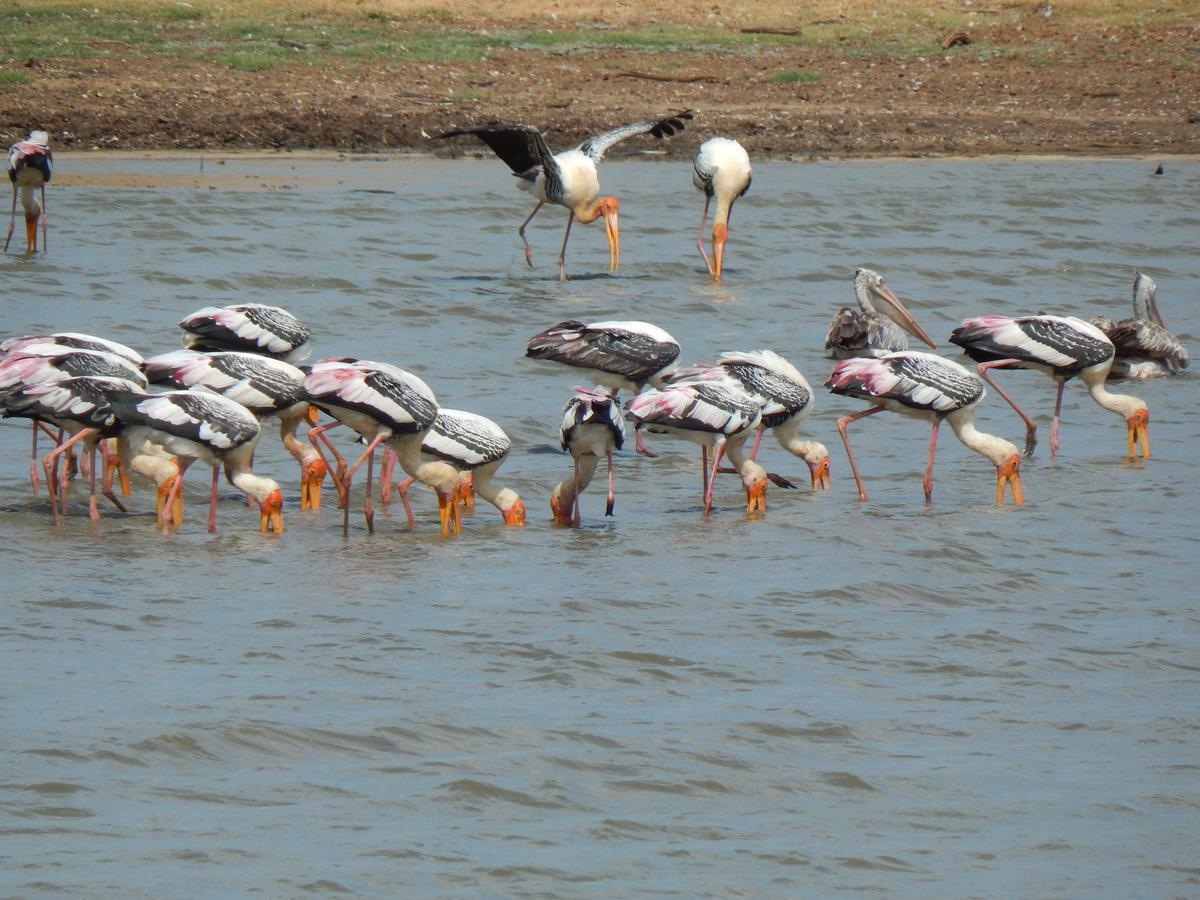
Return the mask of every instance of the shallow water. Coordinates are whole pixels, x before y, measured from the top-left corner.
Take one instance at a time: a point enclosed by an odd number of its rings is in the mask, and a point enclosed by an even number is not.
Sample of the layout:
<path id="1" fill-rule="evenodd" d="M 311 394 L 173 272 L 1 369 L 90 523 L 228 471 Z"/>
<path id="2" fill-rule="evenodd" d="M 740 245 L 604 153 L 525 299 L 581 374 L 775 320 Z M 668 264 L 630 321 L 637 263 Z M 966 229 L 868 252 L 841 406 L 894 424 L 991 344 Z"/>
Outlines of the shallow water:
<path id="1" fill-rule="evenodd" d="M 1160 178 L 1149 161 L 980 161 L 756 164 L 753 191 L 735 207 L 724 283 L 708 283 L 693 243 L 701 205 L 686 164 L 609 160 L 601 177 L 622 202 L 622 269 L 610 278 L 600 226 L 573 229 L 566 285 L 555 280 L 564 216 L 545 209 L 530 227 L 535 268 L 526 268 L 514 230 L 530 206 L 496 161 L 272 159 L 116 159 L 70 156 L 59 163 L 67 184 L 52 186 L 49 254 L 0 258 L 5 333 L 86 330 L 156 353 L 178 345 L 177 320 L 199 306 L 253 300 L 286 306 L 312 325 L 317 355 L 386 359 L 423 375 L 444 404 L 488 414 L 509 430 L 515 448 L 500 474 L 529 504 L 528 527 L 509 530 L 482 504 L 456 540 L 441 539 L 431 494 L 414 492 L 420 521 L 409 533 L 397 508 L 368 536 L 357 512 L 346 540 L 328 487 L 324 510 L 300 512 L 294 462 L 267 438 L 255 467 L 285 483 L 287 533 L 269 537 L 226 485 L 217 536 L 203 531 L 205 477 L 192 476 L 186 525 L 167 539 L 154 533 L 146 489 L 134 493 L 132 512 L 89 524 L 79 488 L 66 524 L 52 529 L 45 498 L 29 496 L 27 428 L 0 424 L 0 539 L 7 546 L 1 652 L 4 769 L 0 891 L 4 896 L 629 895 L 1183 896 L 1198 892 L 1196 509 L 1196 389 L 1191 375 L 1123 388 L 1149 402 L 1153 459 L 1125 463 L 1123 423 L 1069 386 L 1058 460 L 1047 452 L 1054 383 L 1034 372 L 1001 375 L 1046 428 L 1036 458 L 1023 464 L 1026 505 L 994 508 L 992 467 L 943 434 L 931 505 L 921 495 L 928 426 L 886 414 L 851 427 L 872 499 L 859 503 L 832 421 L 864 404 L 827 395 L 821 341 L 833 310 L 851 302 L 854 266 L 876 267 L 939 341 L 964 317 L 989 312 L 1127 315 L 1134 267 L 1155 276 L 1166 321 L 1196 348 L 1200 161 L 1168 160 Z M 829 494 L 772 489 L 765 518 L 747 521 L 736 479 L 721 483 L 713 516 L 702 519 L 693 445 L 651 438 L 662 459 L 619 457 L 616 517 L 604 519 L 600 481 L 583 498 L 584 528 L 550 528 L 546 497 L 571 466 L 556 450 L 559 412 L 577 378 L 568 370 L 521 358 L 527 337 L 566 317 L 653 320 L 682 341 L 684 362 L 764 345 L 787 355 L 818 388 L 808 432 L 830 446 L 835 482 Z M 978 412 L 979 427 L 1021 441 L 1021 423 L 993 396 Z M 803 482 L 804 465 L 767 440 L 767 466 Z"/>

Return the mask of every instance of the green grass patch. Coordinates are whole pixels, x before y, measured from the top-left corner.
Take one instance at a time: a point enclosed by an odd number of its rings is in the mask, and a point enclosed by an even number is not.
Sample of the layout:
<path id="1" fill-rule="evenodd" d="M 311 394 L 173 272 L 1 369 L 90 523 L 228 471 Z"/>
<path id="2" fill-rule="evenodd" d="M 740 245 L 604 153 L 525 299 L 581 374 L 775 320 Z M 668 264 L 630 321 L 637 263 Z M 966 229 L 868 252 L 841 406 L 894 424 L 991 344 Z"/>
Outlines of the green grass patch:
<path id="1" fill-rule="evenodd" d="M 796 83 L 807 83 L 819 80 L 820 74 L 809 70 L 790 68 L 777 71 L 768 76 L 768 80 L 783 83 L 795 84 Z"/>
<path id="2" fill-rule="evenodd" d="M 281 48 L 255 46 L 241 49 L 235 49 L 224 52 L 217 55 L 217 60 L 224 63 L 237 70 L 251 72 L 267 71 L 276 68 L 287 59 L 287 52 Z"/>
<path id="3" fill-rule="evenodd" d="M 0 69 L 0 85 L 19 85 L 32 83 L 32 77 L 26 73 L 18 70 L 8 69 Z"/>

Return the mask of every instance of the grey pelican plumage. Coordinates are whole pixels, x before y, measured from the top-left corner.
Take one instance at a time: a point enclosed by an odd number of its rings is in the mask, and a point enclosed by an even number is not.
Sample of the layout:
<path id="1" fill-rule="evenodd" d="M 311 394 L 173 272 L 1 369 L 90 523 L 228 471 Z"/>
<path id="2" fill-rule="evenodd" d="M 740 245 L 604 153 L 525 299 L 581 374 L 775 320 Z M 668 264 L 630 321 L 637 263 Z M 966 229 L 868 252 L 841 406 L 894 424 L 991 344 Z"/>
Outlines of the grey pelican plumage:
<path id="1" fill-rule="evenodd" d="M 262 355 L 235 351 L 219 351 L 204 353 L 191 350 L 178 350 L 146 359 L 143 366 L 150 383 L 168 385 L 181 389 L 202 388 L 216 392 L 246 407 L 260 420 L 271 417 L 278 418 L 281 444 L 301 465 L 301 509 L 320 508 L 321 489 L 326 473 L 325 463 L 310 442 L 298 440 L 296 432 L 302 422 L 314 422 L 316 411 L 303 397 L 305 372 L 285 361 Z"/>
<path id="2" fill-rule="evenodd" d="M 770 429 L 782 448 L 803 460 L 809 469 L 813 488 L 829 489 L 829 466 L 828 449 L 819 442 L 799 437 L 799 427 L 814 409 L 812 390 L 804 376 L 789 362 L 772 350 L 722 352 L 717 363 L 680 367 L 664 379 L 670 384 L 728 379 L 760 400 L 762 416 L 760 429 L 750 454 L 750 459 L 756 459 L 763 432 Z M 793 487 L 789 481 L 768 473 L 772 481 L 785 487 Z"/>
<path id="3" fill-rule="evenodd" d="M 932 348 L 936 348 L 935 342 L 916 321 L 896 295 L 887 287 L 881 275 L 870 269 L 860 268 L 855 271 L 854 288 L 859 308 L 842 308 L 833 317 L 826 336 L 825 345 L 830 357 L 839 359 L 878 355 L 909 349 L 908 333 L 920 339 Z"/>
<path id="4" fill-rule="evenodd" d="M 699 444 L 702 449 L 702 475 L 705 514 L 711 510 L 716 471 L 722 456 L 727 454 L 742 479 L 747 496 L 747 513 L 761 512 L 766 509 L 767 472 L 743 453 L 744 443 L 762 421 L 761 401 L 728 381 L 700 381 L 668 386 L 661 390 L 651 389 L 627 401 L 626 407 L 635 423 L 652 431 L 672 434 Z M 704 457 L 709 448 L 713 449 L 711 473 Z"/>
<path id="5" fill-rule="evenodd" d="M 462 500 L 475 493 L 498 509 L 505 524 L 519 526 L 525 523 L 526 514 L 525 505 L 516 492 L 510 488 L 502 487 L 493 481 L 494 474 L 503 463 L 511 448 L 511 440 L 501 427 L 491 419 L 471 412 L 441 407 L 421 443 L 421 459 L 428 461 L 442 461 L 460 471 L 457 499 Z M 403 494 L 416 478 L 411 475 L 396 488 Z M 385 480 L 391 476 L 385 472 Z"/>
<path id="6" fill-rule="evenodd" d="M 573 461 L 573 476 L 557 484 L 551 494 L 550 505 L 555 522 L 562 525 L 579 524 L 581 520 L 579 497 L 592 478 L 601 456 L 608 462 L 608 490 L 605 515 L 612 516 L 615 501 L 612 454 L 623 446 L 625 425 L 624 418 L 617 402 L 611 395 L 597 392 L 584 387 L 575 387 L 571 398 L 564 408 L 560 431 L 560 442 L 563 450 L 571 454 Z"/>
<path id="7" fill-rule="evenodd" d="M 7 174 L 13 186 L 12 212 L 4 246 L 6 253 L 14 230 L 17 199 L 19 193 L 25 216 L 26 232 L 26 253 L 34 253 L 37 249 L 37 233 L 39 218 L 41 223 L 44 251 L 47 245 L 47 232 L 45 186 L 51 179 L 53 171 L 53 157 L 49 145 L 48 133 L 34 129 L 24 141 L 18 141 L 10 147 L 7 158 Z M 34 191 L 40 191 L 40 198 Z"/>
<path id="8" fill-rule="evenodd" d="M 1003 505 L 1005 484 L 1010 485 L 1015 505 L 1024 502 L 1019 476 L 1020 457 L 1014 445 L 1002 438 L 979 431 L 972 421 L 974 407 L 985 395 L 984 383 L 980 378 L 955 362 L 924 352 L 907 351 L 876 357 L 850 358 L 838 363 L 826 385 L 834 393 L 867 400 L 876 404 L 869 409 L 839 418 L 837 426 L 844 443 L 861 501 L 868 499 L 846 431 L 849 422 L 886 410 L 890 410 L 929 420 L 932 426 L 927 465 L 923 483 L 926 500 L 932 500 L 932 472 L 939 427 L 943 420 L 949 423 L 955 435 L 965 446 L 989 459 L 997 469 L 996 504 Z"/>
<path id="9" fill-rule="evenodd" d="M 1188 349 L 1166 327 L 1157 305 L 1157 287 L 1153 279 L 1139 271 L 1135 273 L 1133 288 L 1133 316 L 1117 322 L 1105 316 L 1096 316 L 1091 320 L 1115 345 L 1115 359 L 1108 376 L 1109 380 L 1126 378 L 1144 379 L 1173 374 L 1189 365 Z"/>
<path id="10" fill-rule="evenodd" d="M 308 344 L 311 334 L 310 329 L 293 314 L 282 308 L 258 303 L 245 303 L 221 307 L 205 307 L 192 313 L 180 321 L 179 325 L 184 331 L 183 344 L 186 348 L 201 351 L 240 351 L 275 357 L 293 363 L 306 359 L 310 351 Z"/>
<path id="11" fill-rule="evenodd" d="M 750 160 L 746 150 L 735 140 L 722 137 L 714 137 L 702 143 L 693 159 L 693 185 L 705 194 L 705 203 L 696 244 L 710 274 L 719 283 L 722 274 L 724 250 L 728 234 L 728 222 L 734 202 L 749 190 L 752 179 Z M 710 203 L 715 197 L 716 201 L 711 237 L 712 259 L 705 253 L 703 242 L 704 230 Z"/>
<path id="12" fill-rule="evenodd" d="M 216 532 L 216 510 L 219 473 L 222 467 L 228 481 L 259 504 L 261 531 L 283 532 L 282 493 L 274 480 L 250 472 L 253 451 L 260 432 L 258 420 L 241 404 L 215 393 L 198 391 L 172 391 L 160 394 L 149 394 L 133 392 L 111 393 L 107 397 L 123 428 L 118 438 L 118 448 L 126 465 L 132 469 L 134 457 L 148 444 L 154 444 L 181 458 L 180 477 L 194 460 L 201 460 L 212 467 L 208 531 Z M 169 524 L 168 513 L 182 485 L 181 477 L 176 480 L 160 512 L 160 522 L 165 532 Z"/>
<path id="13" fill-rule="evenodd" d="M 576 220 L 586 224 L 603 217 L 610 250 L 610 271 L 615 271 L 619 264 L 618 202 L 614 196 L 600 196 L 597 168 L 607 150 L 618 142 L 646 133 L 660 139 L 680 132 L 695 113 L 692 109 L 663 117 L 627 124 L 590 137 L 575 148 L 555 154 L 551 152 L 541 132 L 532 125 L 496 123 L 451 130 L 436 136 L 442 139 L 472 134 L 488 145 L 518 179 L 518 186 L 535 197 L 537 205 L 517 230 L 524 246 L 526 262 L 532 267 L 532 249 L 525 236 L 525 227 L 546 202 L 566 207 L 569 215 L 559 258 L 559 278 L 565 280 L 565 250 L 572 222 Z"/>
<path id="14" fill-rule="evenodd" d="M 305 380 L 305 397 L 333 417 L 335 422 L 312 429 L 308 437 L 320 451 L 318 440 L 322 440 L 338 460 L 333 475 L 347 513 L 343 521 L 343 534 L 348 532 L 348 506 L 350 482 L 354 473 L 363 462 L 367 461 L 367 487 L 364 511 L 369 533 L 374 531 L 371 491 L 374 450 L 383 443 L 395 452 L 397 460 L 406 473 L 434 489 L 437 495 L 443 535 L 458 533 L 461 529 L 455 491 L 459 476 L 459 470 L 444 461 L 422 461 L 421 444 L 436 418 L 438 406 L 435 394 L 419 377 L 390 364 L 356 359 L 326 359 L 315 364 Z M 368 442 L 367 447 L 350 467 L 323 434 L 336 424 L 344 424 Z"/>
<path id="15" fill-rule="evenodd" d="M 1035 423 L 989 375 L 990 368 L 1032 368 L 1050 375 L 1057 383 L 1057 394 L 1050 441 L 1052 454 L 1059 448 L 1058 431 L 1065 382 L 1076 376 L 1082 379 L 1095 403 L 1125 418 L 1128 434 L 1127 456 L 1134 459 L 1139 441 L 1142 456 L 1150 457 L 1148 431 L 1149 413 L 1143 400 L 1127 395 L 1109 393 L 1104 384 L 1114 359 L 1115 347 L 1099 328 L 1079 318 L 1041 315 L 1020 317 L 986 316 L 966 320 L 951 333 L 950 341 L 962 347 L 966 354 L 978 363 L 977 370 L 1014 409 L 1027 425 L 1025 455 L 1031 455 L 1037 443 Z"/>

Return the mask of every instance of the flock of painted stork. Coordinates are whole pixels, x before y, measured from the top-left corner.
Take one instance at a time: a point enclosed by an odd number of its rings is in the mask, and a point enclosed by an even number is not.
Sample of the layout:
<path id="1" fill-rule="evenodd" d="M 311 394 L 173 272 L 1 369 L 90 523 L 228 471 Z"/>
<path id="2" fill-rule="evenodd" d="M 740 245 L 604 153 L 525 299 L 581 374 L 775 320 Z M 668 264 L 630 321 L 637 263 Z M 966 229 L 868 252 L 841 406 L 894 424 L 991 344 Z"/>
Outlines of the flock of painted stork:
<path id="1" fill-rule="evenodd" d="M 128 496 L 130 471 L 155 482 L 157 521 L 165 532 L 182 521 L 182 476 L 196 459 L 212 466 L 208 528 L 214 532 L 220 471 L 259 508 L 262 531 L 281 531 L 283 499 L 278 483 L 251 470 L 262 419 L 277 419 L 283 446 L 300 463 L 300 508 L 319 508 L 324 478 L 332 476 L 347 529 L 352 478 L 366 463 L 364 517 L 373 533 L 374 454 L 380 450 L 380 502 L 387 503 L 395 491 L 414 525 L 406 488 L 418 480 L 436 492 L 444 535 L 460 531 L 460 507 L 479 495 L 498 508 L 506 524 L 523 525 L 526 508 L 516 493 L 492 481 L 512 444 L 496 422 L 469 412 L 442 408 L 424 380 L 391 364 L 348 358 L 326 358 L 309 367 L 294 365 L 308 356 L 310 329 L 282 308 L 253 303 L 201 309 L 181 320 L 185 349 L 146 358 L 124 344 L 73 332 L 17 337 L 0 342 L 0 415 L 33 420 L 30 480 L 38 491 L 37 435 L 45 432 L 57 445 L 41 461 L 55 525 L 64 513 L 75 445 L 86 449 L 78 468 L 90 479 L 89 515 L 98 518 L 95 454 L 103 456 L 100 492 L 124 512 L 114 480 Z M 939 426 L 945 420 L 961 442 L 996 466 L 996 503 L 1023 502 L 1019 452 L 1011 442 L 975 429 L 971 416 L 990 383 L 1026 424 L 1025 456 L 1034 453 L 1037 426 L 989 373 L 994 369 L 1031 368 L 1047 373 L 1059 384 L 1049 445 L 1057 453 L 1059 416 L 1065 383 L 1078 376 L 1098 404 L 1126 420 L 1128 457 L 1149 456 L 1148 411 L 1140 399 L 1106 390 L 1108 378 L 1152 378 L 1188 366 L 1187 351 L 1162 324 L 1153 281 L 1139 271 L 1134 282 L 1134 317 L 1118 322 L 1049 315 L 1014 317 L 991 315 L 965 320 L 949 338 L 977 363 L 977 373 L 939 355 L 908 350 L 908 335 L 935 344 L 876 272 L 859 268 L 853 281 L 858 306 L 836 312 L 824 345 L 837 363 L 825 386 L 873 405 L 836 421 L 862 501 L 868 498 L 846 430 L 850 422 L 888 409 L 929 420 L 932 426 L 924 484 L 925 498 L 932 497 L 932 471 Z M 561 447 L 573 458 L 573 472 L 553 489 L 549 503 L 556 523 L 580 523 L 579 497 L 604 457 L 608 473 L 607 515 L 614 511 L 613 452 L 623 447 L 627 421 L 634 424 L 638 452 L 651 456 L 642 432 L 672 434 L 700 444 L 704 511 L 710 510 L 718 472 L 735 471 L 742 479 L 749 513 L 765 509 L 767 482 L 793 486 L 755 461 L 764 431 L 771 430 L 782 447 L 808 464 L 812 488 L 829 488 L 829 454 L 823 444 L 799 435 L 814 395 L 802 373 L 772 350 L 723 353 L 714 363 L 677 367 L 681 345 L 658 325 L 634 321 L 563 321 L 531 337 L 525 356 L 569 365 L 586 373 L 596 389 L 574 388 L 560 424 Z M 613 271 L 619 264 L 618 202 L 600 195 L 596 167 L 609 147 L 633 135 L 669 136 L 683 129 L 692 110 L 616 128 L 556 155 L 533 126 L 495 124 L 445 132 L 442 138 L 471 134 L 487 143 L 538 202 L 517 231 L 533 264 L 524 228 L 546 202 L 565 206 L 570 212 L 558 262 L 562 279 L 571 222 L 604 219 Z M 721 279 L 731 206 L 751 187 L 750 159 L 737 141 L 719 137 L 704 141 L 695 157 L 693 182 L 706 197 L 697 244 L 712 279 Z M 27 252 L 36 252 L 39 218 L 45 247 L 45 186 L 53 171 L 46 132 L 37 131 L 11 148 L 7 162 L 14 202 L 5 248 L 13 233 L 18 193 L 25 211 Z M 367 445 L 351 463 L 325 432 L 343 425 Z M 715 198 L 710 257 L 703 245 L 705 223 Z M 409 478 L 392 487 L 397 462 Z M 297 435 L 301 423 L 311 423 L 307 442 Z"/>

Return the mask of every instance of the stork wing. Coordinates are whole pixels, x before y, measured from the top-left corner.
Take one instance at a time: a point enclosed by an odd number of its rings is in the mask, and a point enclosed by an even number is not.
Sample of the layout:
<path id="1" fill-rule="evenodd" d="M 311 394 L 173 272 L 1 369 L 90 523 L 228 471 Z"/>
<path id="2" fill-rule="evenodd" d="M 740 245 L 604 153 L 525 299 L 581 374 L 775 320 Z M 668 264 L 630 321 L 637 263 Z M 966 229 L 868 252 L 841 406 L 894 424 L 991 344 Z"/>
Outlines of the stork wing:
<path id="1" fill-rule="evenodd" d="M 657 119 L 646 120 L 621 126 L 591 137 L 582 143 L 578 149 L 598 164 L 608 149 L 615 144 L 630 137 L 648 133 L 657 138 L 662 138 L 671 136 L 683 130 L 687 121 L 692 119 L 696 111 L 689 109 Z"/>
<path id="2" fill-rule="evenodd" d="M 531 125 L 519 124 L 493 123 L 448 131 L 435 136 L 440 139 L 464 135 L 474 135 L 487 144 L 500 159 L 506 163 L 515 175 L 524 176 L 537 167 L 558 168 L 553 155 L 539 130 Z"/>

